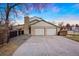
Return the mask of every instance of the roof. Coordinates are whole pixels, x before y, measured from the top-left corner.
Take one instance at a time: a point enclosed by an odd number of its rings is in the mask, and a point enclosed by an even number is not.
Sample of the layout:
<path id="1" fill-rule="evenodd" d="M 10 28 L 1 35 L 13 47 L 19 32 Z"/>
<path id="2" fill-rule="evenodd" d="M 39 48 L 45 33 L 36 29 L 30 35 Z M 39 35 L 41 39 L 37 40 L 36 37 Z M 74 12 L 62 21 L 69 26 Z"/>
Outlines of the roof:
<path id="1" fill-rule="evenodd" d="M 46 21 L 43 19 L 39 17 L 33 16 L 35 17 L 31 17 L 30 19 L 34 19 L 30 21 L 30 25 L 33 25 L 42 21 L 54 26 L 58 27 L 60 27 L 50 22 Z M 23 26 L 24 24 L 20 25 L 15 25 L 18 26 Z M 38 21 L 38 19 L 39 19 L 39 20 Z"/>
<path id="2" fill-rule="evenodd" d="M 33 24 L 39 22 L 41 19 L 42 21 L 42 18 L 34 16 L 35 17 L 31 17 L 30 19 L 30 21 L 31 19 L 30 24 Z"/>
<path id="3" fill-rule="evenodd" d="M 42 20 L 39 20 L 35 19 L 30 22 L 38 21 L 30 25 L 32 25 L 36 24 L 42 21 L 54 26 L 58 27 L 60 27 L 50 22 L 46 21 L 41 18 L 40 19 Z"/>
<path id="4" fill-rule="evenodd" d="M 31 23 L 29 24 L 34 23 L 41 21 L 40 20 L 35 19 L 29 22 Z M 37 22 L 35 22 L 35 21 L 36 21 Z"/>
<path id="5" fill-rule="evenodd" d="M 30 18 L 31 19 L 37 19 L 44 20 L 42 18 L 35 16 Z"/>

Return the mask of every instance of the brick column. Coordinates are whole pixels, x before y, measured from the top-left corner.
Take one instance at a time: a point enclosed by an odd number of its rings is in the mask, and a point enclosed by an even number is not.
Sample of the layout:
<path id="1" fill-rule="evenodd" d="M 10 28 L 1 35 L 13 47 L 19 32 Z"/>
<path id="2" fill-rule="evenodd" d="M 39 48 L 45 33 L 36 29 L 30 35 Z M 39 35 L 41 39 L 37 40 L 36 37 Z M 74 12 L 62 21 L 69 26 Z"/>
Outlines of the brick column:
<path id="1" fill-rule="evenodd" d="M 25 17 L 24 18 L 24 34 L 29 35 L 29 28 L 30 24 L 29 21 L 29 17 L 27 16 Z"/>

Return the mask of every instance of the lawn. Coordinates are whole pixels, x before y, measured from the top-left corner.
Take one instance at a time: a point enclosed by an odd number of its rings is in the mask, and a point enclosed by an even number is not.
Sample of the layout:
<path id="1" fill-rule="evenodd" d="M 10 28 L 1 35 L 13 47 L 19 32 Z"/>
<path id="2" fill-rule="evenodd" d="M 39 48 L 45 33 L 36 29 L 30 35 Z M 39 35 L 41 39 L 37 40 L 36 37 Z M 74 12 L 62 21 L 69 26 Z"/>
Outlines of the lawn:
<path id="1" fill-rule="evenodd" d="M 9 40 L 11 41 L 7 44 L 4 44 L 3 47 L 0 47 L 0 56 L 8 56 L 12 55 L 17 48 L 26 41 L 29 37 L 30 36 L 22 35 L 20 36 L 15 37 Z"/>
<path id="2" fill-rule="evenodd" d="M 67 35 L 66 37 L 75 41 L 79 42 L 79 35 Z"/>

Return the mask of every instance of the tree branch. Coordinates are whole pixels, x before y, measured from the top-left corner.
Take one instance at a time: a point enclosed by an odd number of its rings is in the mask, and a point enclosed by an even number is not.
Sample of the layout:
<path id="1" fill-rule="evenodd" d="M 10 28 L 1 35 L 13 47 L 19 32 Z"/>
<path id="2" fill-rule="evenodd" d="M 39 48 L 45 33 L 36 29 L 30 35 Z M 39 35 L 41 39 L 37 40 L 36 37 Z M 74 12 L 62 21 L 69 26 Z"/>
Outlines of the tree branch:
<path id="1" fill-rule="evenodd" d="M 9 8 L 11 9 L 20 4 L 21 3 L 17 3 L 12 6 Z"/>

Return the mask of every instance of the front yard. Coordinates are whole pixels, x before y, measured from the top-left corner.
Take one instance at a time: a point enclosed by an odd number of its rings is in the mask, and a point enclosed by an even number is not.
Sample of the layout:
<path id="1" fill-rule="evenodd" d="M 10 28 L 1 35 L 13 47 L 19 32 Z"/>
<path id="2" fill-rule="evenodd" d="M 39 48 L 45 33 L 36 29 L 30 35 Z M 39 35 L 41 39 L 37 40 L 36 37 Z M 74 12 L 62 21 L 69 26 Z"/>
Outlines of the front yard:
<path id="1" fill-rule="evenodd" d="M 25 35 L 20 35 L 22 36 L 18 36 L 10 39 L 10 41 L 7 45 L 7 43 L 3 44 L 3 47 L 0 47 L 0 56 L 8 56 L 12 55 L 17 48 L 26 41 L 29 37 L 30 36 Z"/>
<path id="2" fill-rule="evenodd" d="M 72 40 L 79 42 L 79 35 L 67 35 L 66 37 Z"/>

